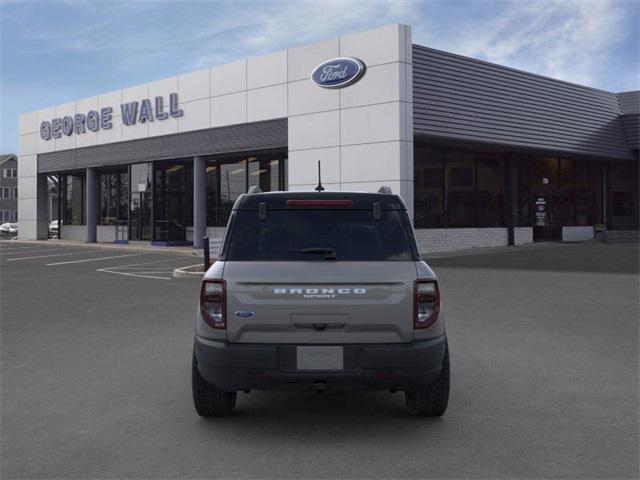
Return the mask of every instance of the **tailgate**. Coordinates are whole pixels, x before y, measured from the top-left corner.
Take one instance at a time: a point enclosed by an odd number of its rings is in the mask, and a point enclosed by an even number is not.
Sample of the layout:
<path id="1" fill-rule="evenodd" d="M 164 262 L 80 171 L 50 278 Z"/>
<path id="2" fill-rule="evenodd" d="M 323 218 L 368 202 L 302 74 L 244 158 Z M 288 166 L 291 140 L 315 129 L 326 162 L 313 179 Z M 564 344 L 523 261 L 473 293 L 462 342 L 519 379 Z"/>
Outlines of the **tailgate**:
<path id="1" fill-rule="evenodd" d="M 307 344 L 347 343 L 390 343 L 409 342 L 413 340 L 413 287 L 416 276 L 415 264 L 408 261 L 358 262 L 227 262 L 223 271 L 227 289 L 227 338 L 229 342 L 246 343 L 284 343 Z"/>

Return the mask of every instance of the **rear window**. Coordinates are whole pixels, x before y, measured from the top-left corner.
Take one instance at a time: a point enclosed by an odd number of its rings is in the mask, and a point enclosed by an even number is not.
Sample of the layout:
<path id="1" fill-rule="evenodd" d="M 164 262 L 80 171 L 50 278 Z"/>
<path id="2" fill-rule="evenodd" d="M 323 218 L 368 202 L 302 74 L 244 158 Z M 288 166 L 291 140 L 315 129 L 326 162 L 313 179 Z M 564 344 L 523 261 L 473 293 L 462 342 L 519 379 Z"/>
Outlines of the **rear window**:
<path id="1" fill-rule="evenodd" d="M 344 210 L 328 209 L 324 210 L 290 209 L 286 210 L 269 210 L 265 220 L 259 221 L 258 212 L 244 210 L 238 211 L 230 233 L 225 260 L 248 261 L 392 261 L 412 260 L 413 256 L 409 231 L 408 217 L 405 211 L 381 211 L 381 219 L 375 220 L 372 210 Z"/>

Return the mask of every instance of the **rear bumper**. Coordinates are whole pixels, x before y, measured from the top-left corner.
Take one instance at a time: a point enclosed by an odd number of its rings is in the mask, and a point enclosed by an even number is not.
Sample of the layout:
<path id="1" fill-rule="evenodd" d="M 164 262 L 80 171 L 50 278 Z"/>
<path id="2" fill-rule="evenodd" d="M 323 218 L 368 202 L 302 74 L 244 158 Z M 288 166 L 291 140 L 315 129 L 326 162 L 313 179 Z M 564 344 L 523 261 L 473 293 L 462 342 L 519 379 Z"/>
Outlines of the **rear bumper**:
<path id="1" fill-rule="evenodd" d="M 194 349 L 198 371 L 206 381 L 225 391 L 232 391 L 252 389 L 259 390 L 304 390 L 313 389 L 319 384 L 328 390 L 417 390 L 433 381 L 441 371 L 445 349 L 446 336 L 403 344 L 344 344 L 344 369 L 339 371 L 301 371 L 296 368 L 296 345 L 284 344 L 233 344 L 196 337 Z"/>

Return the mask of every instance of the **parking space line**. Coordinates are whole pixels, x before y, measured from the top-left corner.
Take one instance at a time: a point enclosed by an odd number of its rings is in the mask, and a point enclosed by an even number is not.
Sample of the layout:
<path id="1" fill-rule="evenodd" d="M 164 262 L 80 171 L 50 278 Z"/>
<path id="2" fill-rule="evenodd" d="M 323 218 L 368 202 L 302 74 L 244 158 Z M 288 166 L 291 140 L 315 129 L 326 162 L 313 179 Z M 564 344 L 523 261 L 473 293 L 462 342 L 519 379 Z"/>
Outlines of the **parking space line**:
<path id="1" fill-rule="evenodd" d="M 150 279 L 169 280 L 173 278 L 173 269 L 172 265 L 165 265 L 168 263 L 183 263 L 183 259 L 173 257 L 149 262 L 142 262 L 124 265 L 114 266 L 99 269 L 96 271 L 131 277 L 137 277 Z M 169 276 L 159 276 L 164 274 Z"/>
<path id="2" fill-rule="evenodd" d="M 125 276 L 143 278 L 151 279 L 170 280 L 173 278 L 171 277 L 162 277 L 158 276 L 146 275 L 139 273 L 121 272 L 105 269 L 99 269 L 96 271 L 107 273 Z"/>
<path id="3" fill-rule="evenodd" d="M 54 254 L 40 255 L 25 257 L 14 258 L 6 259 L 7 262 L 26 260 L 32 259 L 45 258 L 51 257 L 66 256 L 80 254 L 96 253 L 96 250 L 92 250 L 88 251 L 74 252 Z"/>
<path id="4" fill-rule="evenodd" d="M 134 256 L 145 255 L 142 253 L 135 253 L 137 254 L 119 255 L 104 257 L 90 258 L 88 259 L 76 260 L 46 264 L 46 266 L 54 266 L 70 264 L 106 260 L 110 259 L 130 257 Z"/>

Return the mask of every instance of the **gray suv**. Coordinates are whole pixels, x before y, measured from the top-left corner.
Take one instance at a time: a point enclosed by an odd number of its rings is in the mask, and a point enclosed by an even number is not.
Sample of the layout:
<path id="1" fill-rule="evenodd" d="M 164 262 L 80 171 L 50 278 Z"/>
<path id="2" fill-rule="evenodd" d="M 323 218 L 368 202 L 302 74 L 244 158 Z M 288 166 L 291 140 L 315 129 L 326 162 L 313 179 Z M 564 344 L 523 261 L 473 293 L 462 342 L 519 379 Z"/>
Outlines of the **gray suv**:
<path id="1" fill-rule="evenodd" d="M 246 194 L 237 199 L 232 212 L 218 259 L 204 275 L 196 321 L 192 374 L 193 401 L 198 414 L 205 417 L 227 415 L 235 408 L 237 391 L 264 390 L 404 390 L 407 408 L 412 415 L 441 416 L 446 410 L 449 393 L 449 356 L 439 289 L 436 275 L 420 257 L 406 207 L 401 199 L 383 187 L 380 193 L 316 192 L 279 192 Z"/>

